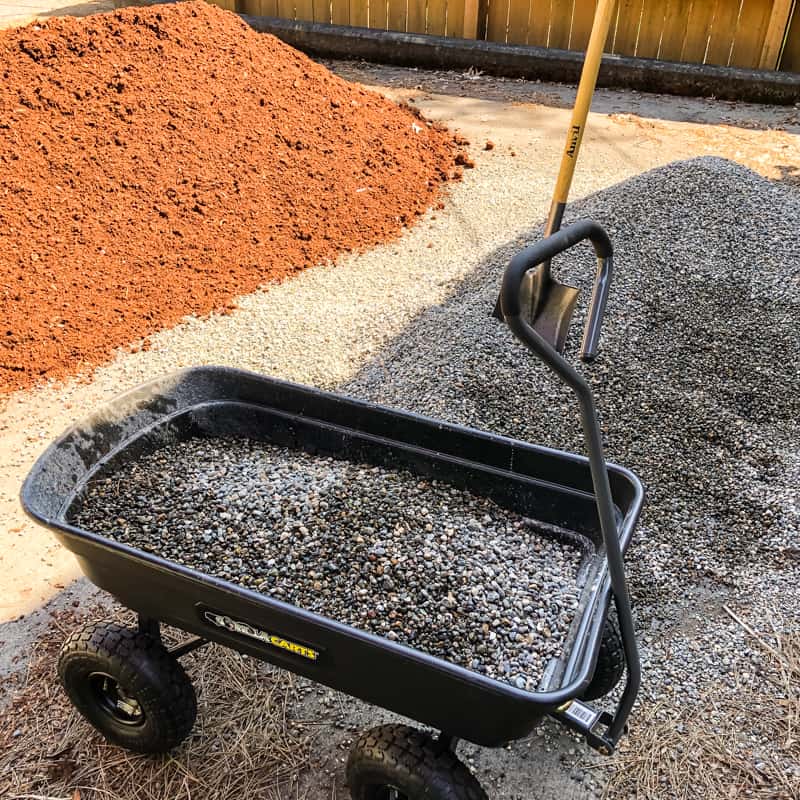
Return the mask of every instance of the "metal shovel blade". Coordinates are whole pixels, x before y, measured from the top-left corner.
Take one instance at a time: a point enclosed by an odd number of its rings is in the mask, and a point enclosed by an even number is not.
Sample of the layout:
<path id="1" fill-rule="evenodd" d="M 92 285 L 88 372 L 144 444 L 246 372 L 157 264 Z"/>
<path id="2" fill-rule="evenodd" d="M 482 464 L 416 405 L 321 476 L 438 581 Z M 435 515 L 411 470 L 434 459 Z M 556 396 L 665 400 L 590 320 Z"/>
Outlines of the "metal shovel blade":
<path id="1" fill-rule="evenodd" d="M 581 289 L 554 280 L 550 274 L 549 264 L 540 264 L 528 272 L 522 284 L 522 307 L 525 311 L 530 325 L 559 353 L 563 352 L 571 320 Z"/>

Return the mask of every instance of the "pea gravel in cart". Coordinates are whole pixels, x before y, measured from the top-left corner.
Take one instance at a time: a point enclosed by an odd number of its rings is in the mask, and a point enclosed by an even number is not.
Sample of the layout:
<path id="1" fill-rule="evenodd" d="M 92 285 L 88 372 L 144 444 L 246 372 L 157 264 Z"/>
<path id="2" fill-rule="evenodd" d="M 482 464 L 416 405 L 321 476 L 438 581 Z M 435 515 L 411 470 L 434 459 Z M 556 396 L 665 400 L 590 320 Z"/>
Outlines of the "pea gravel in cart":
<path id="1" fill-rule="evenodd" d="M 589 458 L 558 451 L 232 369 L 211 366 L 185 370 L 126 393 L 62 435 L 37 461 L 22 489 L 23 507 L 74 553 L 88 578 L 139 614 L 138 630 L 100 622 L 68 637 L 59 657 L 59 676 L 73 704 L 110 741 L 140 752 L 165 752 L 189 735 L 197 712 L 194 689 L 178 658 L 210 641 L 229 646 L 437 729 L 437 738 L 404 725 L 383 726 L 364 733 L 353 746 L 346 770 L 354 800 L 405 796 L 473 800 L 487 796 L 454 752 L 459 737 L 493 748 L 526 735 L 548 714 L 581 734 L 591 746 L 608 754 L 620 739 L 640 685 L 640 667 L 622 558 L 636 525 L 643 500 L 642 486 L 631 472 L 605 462 L 593 397 L 587 382 L 559 353 L 560 345 L 534 330 L 520 290 L 527 271 L 588 238 L 599 263 L 584 333 L 582 357 L 590 361 L 596 353 L 611 271 L 612 247 L 600 226 L 583 220 L 518 253 L 506 270 L 499 302 L 504 320 L 515 336 L 573 390 L 578 401 Z M 535 692 L 523 688 L 433 654 L 290 603 L 266 586 L 258 592 L 207 572 L 120 541 L 71 522 L 70 511 L 92 485 L 121 471 L 197 439 L 216 440 L 215 446 L 241 446 L 242 439 L 303 454 L 381 468 L 384 474 L 412 474 L 422 483 L 489 501 L 514 519 L 529 518 L 539 530 L 559 529 L 587 543 L 576 607 L 558 658 L 551 658 Z M 196 635 L 169 651 L 159 635 L 162 622 Z M 624 673 L 627 677 L 611 711 L 599 711 L 586 701 L 610 693 Z M 124 531 L 124 517 L 114 520 Z"/>
<path id="2" fill-rule="evenodd" d="M 594 548 L 589 540 L 555 530 L 546 531 L 490 501 L 438 481 L 425 481 L 410 473 L 305 454 L 244 439 L 193 439 L 170 444 L 91 482 L 70 519 L 80 527 L 310 610 L 411 646 L 524 689 L 536 689 L 549 658 L 558 657 L 579 601 L 578 570 L 585 552 L 587 573 Z"/>

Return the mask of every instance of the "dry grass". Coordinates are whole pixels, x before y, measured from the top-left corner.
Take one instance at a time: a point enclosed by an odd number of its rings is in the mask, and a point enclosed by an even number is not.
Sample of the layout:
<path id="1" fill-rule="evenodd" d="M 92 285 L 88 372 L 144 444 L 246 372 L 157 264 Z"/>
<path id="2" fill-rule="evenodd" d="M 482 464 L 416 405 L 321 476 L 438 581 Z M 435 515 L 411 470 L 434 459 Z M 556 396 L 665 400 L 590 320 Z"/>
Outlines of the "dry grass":
<path id="1" fill-rule="evenodd" d="M 757 685 L 743 681 L 733 689 L 727 686 L 716 691 L 705 691 L 703 703 L 676 704 L 675 700 L 642 709 L 637 715 L 630 732 L 611 762 L 606 765 L 614 770 L 604 796 L 608 800 L 635 798 L 682 800 L 796 800 L 800 799 L 800 632 L 787 633 L 773 632 L 769 640 L 730 612 L 768 656 L 766 668 Z"/>
<path id="2" fill-rule="evenodd" d="M 54 628 L 36 644 L 26 675 L 0 713 L 0 797 L 9 800 L 167 800 L 202 800 L 294 798 L 310 745 L 306 727 L 291 721 L 290 709 L 296 698 L 294 677 L 222 648 L 207 647 L 183 660 L 194 682 L 200 708 L 194 733 L 178 750 L 164 757 L 137 756 L 106 743 L 70 706 L 57 682 L 54 665 L 63 636 L 75 628 L 69 614 L 54 619 Z"/>

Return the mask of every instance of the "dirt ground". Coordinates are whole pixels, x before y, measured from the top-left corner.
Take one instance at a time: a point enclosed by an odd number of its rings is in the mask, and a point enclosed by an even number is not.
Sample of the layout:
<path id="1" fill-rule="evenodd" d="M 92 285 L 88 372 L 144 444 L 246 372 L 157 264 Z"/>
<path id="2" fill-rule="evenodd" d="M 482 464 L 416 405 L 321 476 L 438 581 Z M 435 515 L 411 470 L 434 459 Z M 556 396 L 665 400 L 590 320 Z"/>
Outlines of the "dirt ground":
<path id="1" fill-rule="evenodd" d="M 424 114 L 461 130 L 478 150 L 487 139 L 496 145 L 490 153 L 478 153 L 479 169 L 467 173 L 465 182 L 453 191 L 449 212 L 441 214 L 432 236 L 450 220 L 479 247 L 485 238 L 514 233 L 515 226 L 540 219 L 547 206 L 574 90 L 560 85 L 496 79 L 479 75 L 429 72 L 346 62 L 332 65 L 339 74 L 416 105 Z M 571 196 L 576 199 L 630 176 L 677 159 L 712 153 L 738 161 L 771 178 L 800 186 L 800 109 L 604 90 L 597 92 Z M 4 585 L 0 594 L 0 619 L 8 620 L 36 609 L 78 575 L 73 559 L 24 517 L 16 499 L 21 481 L 43 446 L 76 418 L 118 390 L 116 379 L 104 381 L 100 372 L 91 381 L 77 380 L 0 398 L 0 430 L 3 440 L 0 456 L 0 527 L 7 543 L 0 557 Z M 460 210 L 461 199 L 476 192 L 485 193 L 487 202 L 505 222 L 500 230 L 469 218 Z M 329 325 L 320 319 L 320 341 L 309 340 L 303 359 L 333 364 Z M 330 366 L 320 378 L 330 386 L 347 377 L 357 365 L 352 361 L 345 367 Z M 118 355 L 113 375 L 149 358 L 146 353 Z M 348 336 L 358 328 L 358 319 L 350 319 L 339 335 Z M 277 301 L 292 288 L 275 287 L 270 293 Z M 374 343 L 389 336 L 389 331 L 369 333 Z M 167 350 L 166 341 L 154 341 L 154 350 Z M 503 179 L 511 174 L 519 181 L 513 187 Z M 319 309 L 320 314 L 335 318 L 335 310 Z M 219 356 L 231 347 L 224 342 Z M 497 192 L 485 190 L 497 182 Z M 181 354 L 188 364 L 196 360 Z"/>
<path id="2" fill-rule="evenodd" d="M 558 85 L 494 79 L 476 74 L 434 73 L 361 64 L 328 63 L 337 73 L 417 106 L 424 115 L 458 129 L 472 142 L 477 165 L 452 192 L 444 210 L 431 215 L 389 250 L 346 259 L 335 269 L 319 268 L 243 303 L 230 317 L 188 321 L 177 329 L 154 336 L 150 352 L 120 354 L 113 363 L 82 379 L 17 393 L 0 401 L 0 528 L 4 544 L 0 558 L 0 674 L 19 675 L 32 642 L 49 628 L 49 612 L 40 610 L 50 601 L 61 608 L 84 602 L 90 589 L 83 583 L 72 585 L 79 573 L 73 558 L 23 516 L 16 499 L 21 481 L 42 448 L 67 425 L 126 386 L 184 363 L 230 363 L 329 387 L 346 379 L 418 310 L 439 301 L 473 257 L 544 218 L 575 90 Z M 712 154 L 736 160 L 774 180 L 800 186 L 800 110 L 602 90 L 596 97 L 573 188 L 575 199 L 676 159 Z M 547 724 L 539 735 L 502 752 L 465 750 L 492 796 L 507 798 L 586 798 L 601 790 L 600 784 L 569 768 L 579 744 Z M 347 704 L 328 691 L 306 691 L 294 712 L 325 733 L 315 738 L 298 795 L 313 799 L 346 796 L 341 780 L 347 744 L 355 729 L 379 722 L 381 713 L 360 704 Z M 365 330 L 351 293 L 360 279 L 384 294 L 389 312 L 383 330 Z M 259 350 L 242 350 L 239 335 L 267 317 L 281 332 Z M 433 269 L 401 285 L 391 268 L 424 256 Z M 322 297 L 316 320 L 295 320 L 293 312 L 303 291 Z M 306 340 L 301 352 L 294 350 L 300 337 Z M 486 140 L 494 143 L 493 150 L 482 150 Z M 265 303 L 270 315 L 257 311 Z"/>

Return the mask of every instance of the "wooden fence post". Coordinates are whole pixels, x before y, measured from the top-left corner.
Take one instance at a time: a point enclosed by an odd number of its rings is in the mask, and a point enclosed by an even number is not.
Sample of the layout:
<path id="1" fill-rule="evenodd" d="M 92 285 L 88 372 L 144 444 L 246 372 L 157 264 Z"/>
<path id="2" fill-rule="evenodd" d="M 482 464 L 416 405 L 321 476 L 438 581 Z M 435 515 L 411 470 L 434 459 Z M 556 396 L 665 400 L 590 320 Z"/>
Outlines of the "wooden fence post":
<path id="1" fill-rule="evenodd" d="M 774 70 L 778 68 L 781 51 L 783 43 L 795 2 L 791 0 L 775 0 L 764 41 L 759 64 L 759 68 Z"/>

